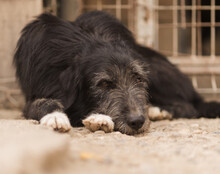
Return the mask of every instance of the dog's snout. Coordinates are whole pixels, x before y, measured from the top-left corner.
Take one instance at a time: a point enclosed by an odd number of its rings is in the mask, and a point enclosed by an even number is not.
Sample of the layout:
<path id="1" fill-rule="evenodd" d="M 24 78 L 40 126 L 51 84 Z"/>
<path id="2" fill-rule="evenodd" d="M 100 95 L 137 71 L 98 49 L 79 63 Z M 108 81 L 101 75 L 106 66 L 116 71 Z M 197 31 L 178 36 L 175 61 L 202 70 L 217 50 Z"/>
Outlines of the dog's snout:
<path id="1" fill-rule="evenodd" d="M 145 121 L 145 118 L 142 116 L 130 115 L 132 116 L 129 116 L 127 120 L 127 124 L 132 128 L 136 130 L 140 129 L 143 125 Z"/>

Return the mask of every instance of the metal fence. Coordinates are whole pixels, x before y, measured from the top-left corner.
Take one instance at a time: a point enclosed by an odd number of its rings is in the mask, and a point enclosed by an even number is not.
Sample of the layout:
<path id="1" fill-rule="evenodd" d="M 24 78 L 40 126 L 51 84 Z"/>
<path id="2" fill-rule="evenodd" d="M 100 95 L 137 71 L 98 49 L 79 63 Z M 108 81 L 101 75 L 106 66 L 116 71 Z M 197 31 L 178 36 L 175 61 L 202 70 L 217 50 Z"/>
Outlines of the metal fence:
<path id="1" fill-rule="evenodd" d="M 155 42 L 155 47 L 169 57 L 172 62 L 178 65 L 183 72 L 187 73 L 191 77 L 194 87 L 203 95 L 210 99 L 218 99 L 220 92 L 220 1 L 214 0 L 169 0 L 165 1 L 161 0 L 156 0 L 154 6 L 155 29 L 158 36 Z"/>
<path id="2" fill-rule="evenodd" d="M 131 0 L 104 0 L 106 1 L 100 0 L 82 0 L 81 3 L 81 13 L 82 13 L 95 10 L 102 10 L 107 12 L 111 14 L 116 17 L 123 22 L 123 24 L 129 28 L 130 30 L 134 31 L 134 12 L 135 14 L 134 7 L 135 1 Z"/>

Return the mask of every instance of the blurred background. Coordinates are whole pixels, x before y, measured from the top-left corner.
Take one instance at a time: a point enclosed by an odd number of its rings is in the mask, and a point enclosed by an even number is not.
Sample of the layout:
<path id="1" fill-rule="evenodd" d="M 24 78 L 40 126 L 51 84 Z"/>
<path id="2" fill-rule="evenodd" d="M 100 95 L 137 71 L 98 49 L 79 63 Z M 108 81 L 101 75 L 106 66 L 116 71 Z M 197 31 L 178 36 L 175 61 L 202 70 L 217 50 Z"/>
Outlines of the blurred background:
<path id="1" fill-rule="evenodd" d="M 44 12 L 48 12 L 58 16 L 67 20 L 73 21 L 77 16 L 85 12 L 96 10 L 103 10 L 115 16 L 134 33 L 136 40 L 143 45 L 151 47 L 159 51 L 168 57 L 171 62 L 175 64 L 185 73 L 190 77 L 195 88 L 204 96 L 206 100 L 220 100 L 220 0 L 0 0 L 0 92 L 0 108 L 13 109 L 18 108 L 22 108 L 24 102 L 22 94 L 16 81 L 14 68 L 12 64 L 13 55 L 16 47 L 16 43 L 20 35 L 21 29 L 36 16 Z"/>

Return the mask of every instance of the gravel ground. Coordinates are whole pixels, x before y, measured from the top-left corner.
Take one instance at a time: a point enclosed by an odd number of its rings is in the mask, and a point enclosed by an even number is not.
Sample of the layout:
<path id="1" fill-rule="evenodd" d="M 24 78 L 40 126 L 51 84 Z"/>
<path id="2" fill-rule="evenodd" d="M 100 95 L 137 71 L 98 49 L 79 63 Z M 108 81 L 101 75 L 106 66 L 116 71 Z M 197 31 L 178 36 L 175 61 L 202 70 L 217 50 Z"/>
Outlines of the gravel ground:
<path id="1" fill-rule="evenodd" d="M 0 110 L 0 147 L 0 173 L 32 174 L 50 173 L 57 174 L 61 173 L 90 174 L 130 173 L 147 174 L 188 174 L 197 173 L 201 174 L 205 173 L 216 174 L 220 174 L 220 119 L 195 119 L 189 120 L 185 119 L 181 119 L 169 121 L 168 120 L 152 122 L 148 133 L 136 136 L 130 136 L 115 132 L 106 134 L 101 131 L 92 133 L 84 128 L 72 128 L 70 132 L 66 134 L 60 134 L 36 124 L 29 120 L 21 120 L 19 112 Z"/>

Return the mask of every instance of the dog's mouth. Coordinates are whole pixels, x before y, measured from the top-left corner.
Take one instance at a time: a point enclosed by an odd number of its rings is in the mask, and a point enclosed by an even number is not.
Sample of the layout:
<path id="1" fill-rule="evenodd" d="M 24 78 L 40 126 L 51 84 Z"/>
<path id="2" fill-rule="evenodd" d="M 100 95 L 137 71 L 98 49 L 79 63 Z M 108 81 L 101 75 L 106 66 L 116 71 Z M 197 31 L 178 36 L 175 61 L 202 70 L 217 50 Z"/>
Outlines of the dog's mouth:
<path id="1" fill-rule="evenodd" d="M 149 119 L 145 119 L 145 121 L 141 127 L 139 129 L 135 129 L 130 126 L 124 121 L 122 120 L 117 119 L 112 121 L 116 124 L 115 125 L 114 130 L 117 131 L 118 131 L 124 134 L 130 135 L 134 135 L 147 132 L 149 128 L 150 124 L 150 123 Z"/>

